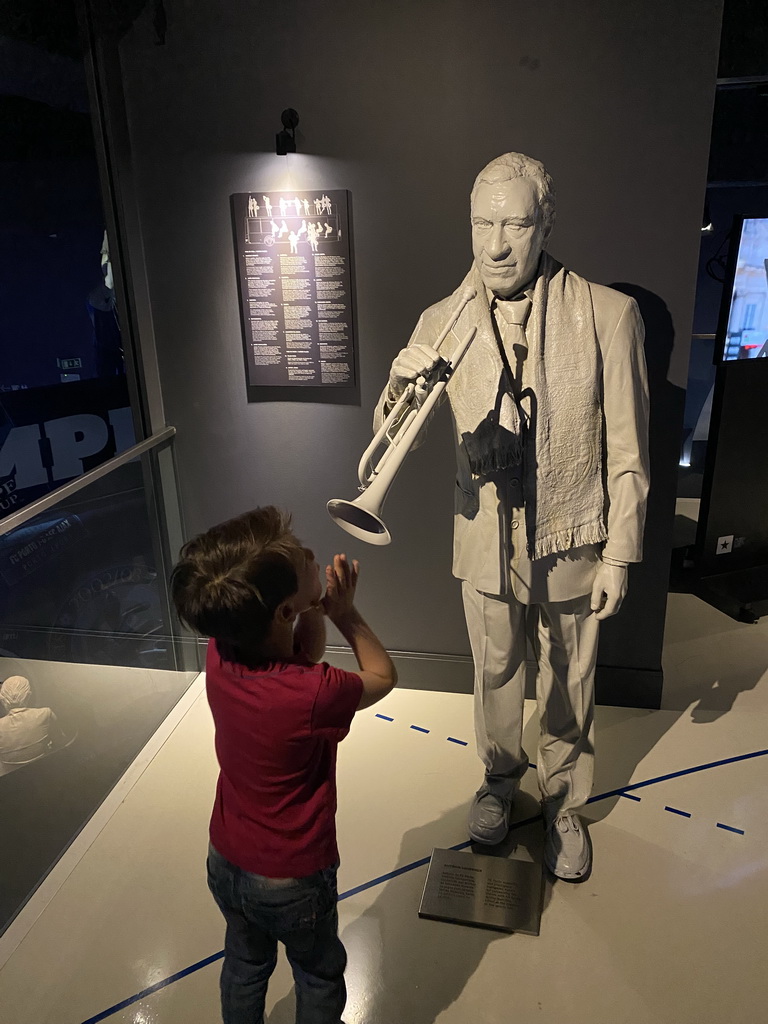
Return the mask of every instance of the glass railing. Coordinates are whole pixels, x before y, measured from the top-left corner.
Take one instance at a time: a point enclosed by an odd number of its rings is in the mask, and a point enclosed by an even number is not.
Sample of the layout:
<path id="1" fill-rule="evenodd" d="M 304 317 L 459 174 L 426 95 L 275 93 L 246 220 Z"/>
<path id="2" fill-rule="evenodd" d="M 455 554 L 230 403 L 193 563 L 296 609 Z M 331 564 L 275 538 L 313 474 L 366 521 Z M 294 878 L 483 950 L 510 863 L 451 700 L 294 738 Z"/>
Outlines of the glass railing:
<path id="1" fill-rule="evenodd" d="M 0 933 L 102 802 L 199 672 L 198 643 L 177 624 L 169 601 L 167 579 L 181 540 L 171 439 L 174 431 L 167 430 L 0 523 L 0 739 Z"/>

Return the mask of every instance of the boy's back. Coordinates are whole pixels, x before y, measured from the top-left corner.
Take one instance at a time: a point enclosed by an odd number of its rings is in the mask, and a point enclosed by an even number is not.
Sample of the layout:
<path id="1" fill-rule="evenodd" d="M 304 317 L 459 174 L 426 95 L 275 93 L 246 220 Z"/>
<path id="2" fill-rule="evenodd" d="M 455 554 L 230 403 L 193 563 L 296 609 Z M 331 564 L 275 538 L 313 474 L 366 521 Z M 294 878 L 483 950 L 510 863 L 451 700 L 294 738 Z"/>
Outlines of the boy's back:
<path id="1" fill-rule="evenodd" d="M 296 1024 L 339 1024 L 346 997 L 344 978 L 346 954 L 337 932 L 336 745 L 347 733 L 355 711 L 376 703 L 394 687 L 398 675 L 388 653 L 353 605 L 359 566 L 340 553 L 326 569 L 326 587 L 322 586 L 314 554 L 291 533 L 288 518 L 269 505 L 222 523 L 184 545 L 172 578 L 172 595 L 181 619 L 210 639 L 207 662 L 207 692 L 216 727 L 216 750 L 220 768 L 207 863 L 208 886 L 227 923 L 221 986 L 223 1024 L 256 1024 L 262 1020 L 268 981 L 276 964 L 278 942 L 283 944 L 296 980 Z M 352 674 L 319 662 L 325 649 L 325 615 L 334 623 L 354 652 L 360 671 Z"/>
<path id="2" fill-rule="evenodd" d="M 272 661 L 253 669 L 221 659 L 214 639 L 208 645 L 206 672 L 207 693 L 216 728 L 216 753 L 221 768 L 211 822 L 211 842 L 224 857 L 244 870 L 272 878 L 303 877 L 339 862 L 335 831 L 336 789 L 335 770 L 337 745 L 346 735 L 362 694 L 361 676 L 323 664 Z"/>

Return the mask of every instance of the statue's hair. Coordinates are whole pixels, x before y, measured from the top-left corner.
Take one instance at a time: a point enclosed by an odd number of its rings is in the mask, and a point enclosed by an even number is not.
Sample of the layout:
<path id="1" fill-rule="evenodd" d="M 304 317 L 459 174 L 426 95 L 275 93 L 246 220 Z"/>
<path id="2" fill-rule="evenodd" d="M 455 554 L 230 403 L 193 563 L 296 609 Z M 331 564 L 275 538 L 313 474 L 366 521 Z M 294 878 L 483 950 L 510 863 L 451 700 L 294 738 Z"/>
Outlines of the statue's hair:
<path id="1" fill-rule="evenodd" d="M 28 678 L 18 675 L 7 677 L 0 687 L 0 709 L 3 713 L 14 708 L 23 708 L 29 706 L 31 699 L 31 688 Z"/>
<path id="2" fill-rule="evenodd" d="M 554 224 L 555 216 L 555 191 L 553 182 L 542 163 L 521 153 L 506 153 L 489 162 L 476 177 L 471 194 L 471 203 L 473 203 L 479 184 L 486 183 L 494 184 L 522 177 L 530 178 L 535 185 L 538 204 L 543 217 L 545 231 L 548 236 Z"/>

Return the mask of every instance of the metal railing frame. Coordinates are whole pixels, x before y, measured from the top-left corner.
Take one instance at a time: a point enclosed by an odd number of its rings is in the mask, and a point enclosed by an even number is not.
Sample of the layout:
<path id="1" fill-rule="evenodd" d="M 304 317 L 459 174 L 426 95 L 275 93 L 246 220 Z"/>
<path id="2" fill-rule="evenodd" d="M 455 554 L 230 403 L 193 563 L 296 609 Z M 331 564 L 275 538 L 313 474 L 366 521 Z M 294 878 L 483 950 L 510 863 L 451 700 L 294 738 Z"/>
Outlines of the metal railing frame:
<path id="1" fill-rule="evenodd" d="M 113 457 L 95 468 L 72 480 L 16 512 L 10 514 L 0 520 L 0 537 L 6 535 L 32 519 L 80 491 L 96 481 L 108 475 L 113 471 L 146 453 L 160 447 L 171 440 L 176 434 L 175 427 L 170 426 L 154 434 L 150 437 Z"/>

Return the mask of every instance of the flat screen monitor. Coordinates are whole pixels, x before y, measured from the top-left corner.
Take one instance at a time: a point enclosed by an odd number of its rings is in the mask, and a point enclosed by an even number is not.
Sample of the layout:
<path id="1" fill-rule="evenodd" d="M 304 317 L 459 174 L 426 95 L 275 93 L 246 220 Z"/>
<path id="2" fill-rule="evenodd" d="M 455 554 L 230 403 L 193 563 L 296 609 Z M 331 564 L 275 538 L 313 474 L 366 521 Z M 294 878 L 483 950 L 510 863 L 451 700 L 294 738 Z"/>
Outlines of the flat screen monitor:
<path id="1" fill-rule="evenodd" d="M 722 362 L 749 359 L 768 358 L 768 218 L 739 217 L 735 219 L 729 258 L 729 273 L 724 286 L 724 297 L 719 326 L 717 351 Z"/>

